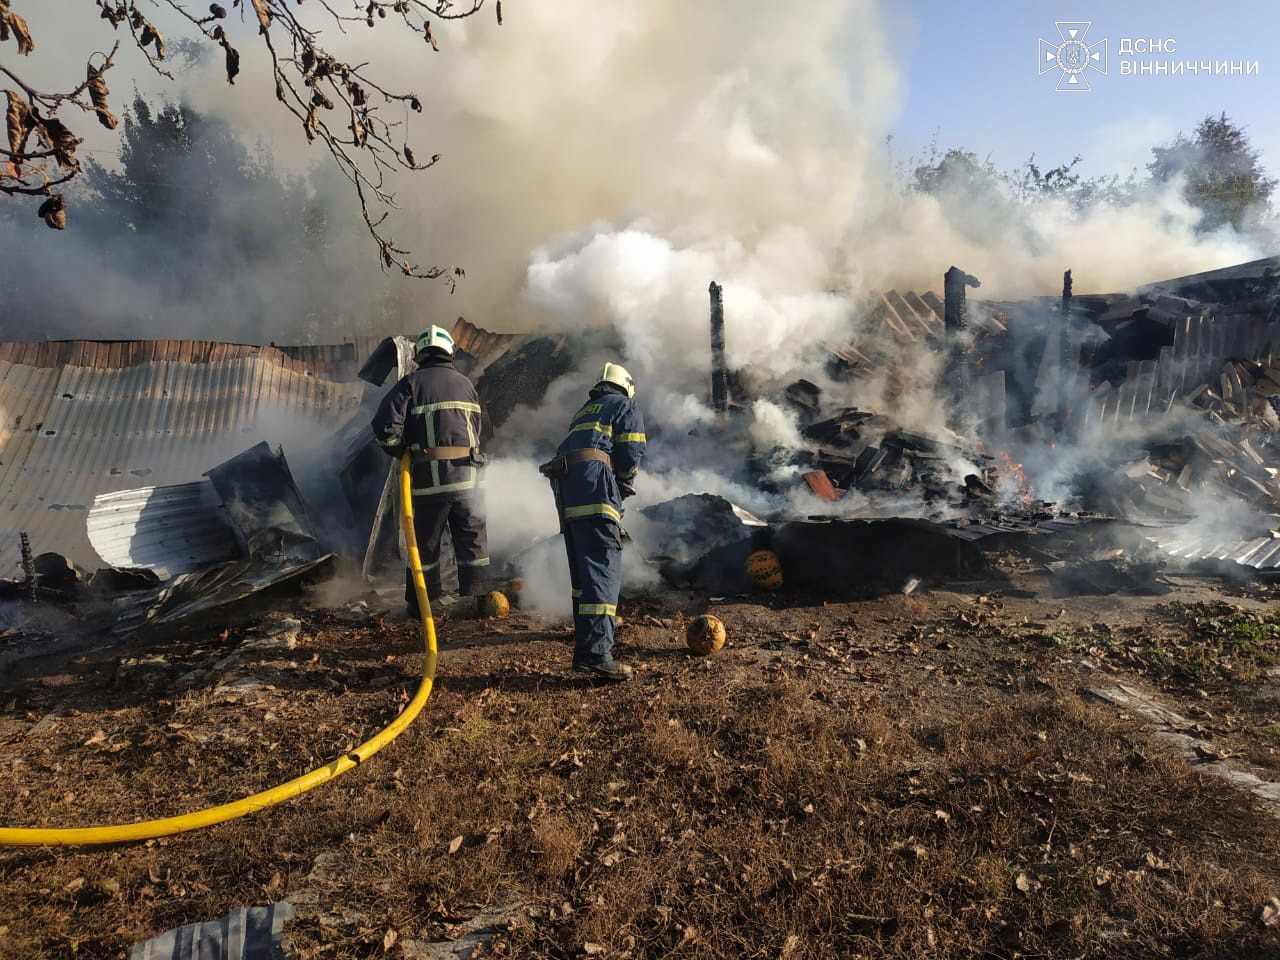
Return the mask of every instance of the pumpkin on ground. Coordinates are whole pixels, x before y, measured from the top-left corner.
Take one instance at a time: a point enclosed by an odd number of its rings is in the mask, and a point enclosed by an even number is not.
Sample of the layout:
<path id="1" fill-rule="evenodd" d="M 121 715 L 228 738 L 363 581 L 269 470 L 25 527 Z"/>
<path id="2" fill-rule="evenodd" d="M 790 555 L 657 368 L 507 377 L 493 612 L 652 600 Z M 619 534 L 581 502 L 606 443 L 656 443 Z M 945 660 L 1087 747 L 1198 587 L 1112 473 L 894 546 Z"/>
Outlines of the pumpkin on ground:
<path id="1" fill-rule="evenodd" d="M 482 617 L 491 618 L 504 618 L 508 616 L 510 609 L 508 598 L 500 591 L 491 591 L 480 598 L 478 604 L 478 612 Z"/>
<path id="2" fill-rule="evenodd" d="M 726 641 L 726 632 L 723 622 L 716 617 L 709 615 L 702 615 L 690 621 L 686 631 L 686 644 L 693 653 L 700 655 L 711 654 L 721 649 Z"/>

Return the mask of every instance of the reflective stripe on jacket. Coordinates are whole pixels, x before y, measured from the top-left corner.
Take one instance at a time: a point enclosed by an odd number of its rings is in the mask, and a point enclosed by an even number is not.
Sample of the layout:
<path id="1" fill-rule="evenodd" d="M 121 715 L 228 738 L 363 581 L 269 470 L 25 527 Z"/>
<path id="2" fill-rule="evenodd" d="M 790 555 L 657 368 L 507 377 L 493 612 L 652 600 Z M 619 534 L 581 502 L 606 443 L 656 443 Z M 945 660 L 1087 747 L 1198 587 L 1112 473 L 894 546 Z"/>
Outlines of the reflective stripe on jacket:
<path id="1" fill-rule="evenodd" d="M 634 480 L 645 452 L 645 436 L 642 416 L 634 400 L 604 387 L 598 387 L 590 393 L 589 401 L 575 414 L 567 435 L 556 452 L 561 455 L 573 450 L 593 447 L 611 454 L 613 470 L 603 461 L 586 460 L 570 465 L 561 485 L 563 520 L 598 518 L 621 522 L 622 500 L 617 481 L 630 482 Z"/>
<path id="2" fill-rule="evenodd" d="M 406 449 L 417 451 L 432 447 L 478 447 L 481 433 L 482 413 L 477 393 L 470 380 L 454 368 L 451 359 L 432 356 L 420 364 L 419 369 L 407 375 L 393 386 L 381 403 L 371 425 L 378 444 L 391 456 L 400 457 Z M 415 463 L 412 472 L 414 496 L 428 496 L 471 491 L 482 485 L 482 472 L 467 457 L 457 459 Z"/>

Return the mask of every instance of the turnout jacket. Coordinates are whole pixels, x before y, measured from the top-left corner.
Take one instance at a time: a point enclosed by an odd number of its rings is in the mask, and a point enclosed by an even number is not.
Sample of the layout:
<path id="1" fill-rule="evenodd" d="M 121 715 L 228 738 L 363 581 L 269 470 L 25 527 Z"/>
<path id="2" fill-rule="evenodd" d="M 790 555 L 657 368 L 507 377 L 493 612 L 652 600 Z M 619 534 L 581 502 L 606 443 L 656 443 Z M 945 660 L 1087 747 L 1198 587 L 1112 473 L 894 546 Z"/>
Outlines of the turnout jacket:
<path id="1" fill-rule="evenodd" d="M 378 445 L 391 456 L 399 458 L 405 451 L 418 452 L 435 447 L 460 447 L 478 450 L 482 417 L 478 395 L 470 380 L 454 368 L 451 357 L 430 357 L 394 385 L 382 401 L 371 423 Z M 418 496 L 464 494 L 481 486 L 481 471 L 470 456 L 446 460 L 415 461 L 412 469 L 413 495 Z"/>
<path id="2" fill-rule="evenodd" d="M 642 416 L 634 400 L 606 385 L 592 390 L 587 403 L 575 414 L 567 435 L 557 449 L 557 457 L 581 448 L 594 447 L 611 455 L 611 465 L 598 460 L 584 460 L 570 465 L 559 486 L 563 521 L 601 517 L 619 524 L 622 516 L 622 496 L 618 481 L 629 486 L 638 474 L 646 443 Z"/>

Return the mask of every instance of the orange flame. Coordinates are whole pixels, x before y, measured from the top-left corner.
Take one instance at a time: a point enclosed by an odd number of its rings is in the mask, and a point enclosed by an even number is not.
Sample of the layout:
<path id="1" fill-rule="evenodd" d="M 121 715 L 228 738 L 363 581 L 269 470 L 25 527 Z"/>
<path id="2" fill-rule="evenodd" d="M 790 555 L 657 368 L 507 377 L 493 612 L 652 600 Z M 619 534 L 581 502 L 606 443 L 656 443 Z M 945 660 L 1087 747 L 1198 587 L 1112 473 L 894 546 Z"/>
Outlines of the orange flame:
<path id="1" fill-rule="evenodd" d="M 1023 464 L 1014 462 L 1010 454 L 1006 452 L 1001 455 L 1002 461 L 1002 471 L 1016 486 L 1015 498 L 1020 502 L 1027 503 L 1034 499 L 1034 492 L 1033 487 L 1023 469 Z"/>

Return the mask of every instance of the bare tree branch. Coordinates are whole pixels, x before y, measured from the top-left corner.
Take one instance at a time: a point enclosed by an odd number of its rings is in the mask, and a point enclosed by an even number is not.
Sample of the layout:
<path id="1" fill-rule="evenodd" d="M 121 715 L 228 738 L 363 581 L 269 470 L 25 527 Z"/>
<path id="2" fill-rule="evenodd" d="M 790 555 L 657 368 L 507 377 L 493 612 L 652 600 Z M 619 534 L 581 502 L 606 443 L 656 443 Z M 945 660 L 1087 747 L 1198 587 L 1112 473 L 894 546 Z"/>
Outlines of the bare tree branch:
<path id="1" fill-rule="evenodd" d="M 438 154 L 420 163 L 403 135 L 379 114 L 379 107 L 402 103 L 417 114 L 424 108 L 416 93 L 391 89 L 376 78 L 375 68 L 366 62 L 352 65 L 333 55 L 321 44 L 321 27 L 326 24 L 343 35 L 351 24 L 412 31 L 434 50 L 440 49 L 431 21 L 460 20 L 479 13 L 487 0 L 304 0 L 229 0 L 243 21 L 253 25 L 270 61 L 276 99 L 299 122 L 308 141 L 321 141 L 354 189 L 366 228 L 376 245 L 381 266 L 420 279 L 446 278 L 452 286 L 463 271 L 416 264 L 383 228 L 396 205 L 389 178 L 396 170 L 428 170 L 441 159 Z M 96 115 L 104 127 L 114 128 L 117 121 L 109 109 L 105 73 L 114 65 L 119 40 L 108 54 L 94 54 L 85 66 L 85 79 L 65 93 L 41 93 L 2 64 L 0 70 L 17 88 L 6 90 L 8 148 L 0 150 L 0 194 L 47 197 L 39 215 L 59 230 L 66 222 L 63 199 L 51 189 L 74 178 L 80 169 L 74 150 L 81 141 L 55 115 L 67 103 Z M 139 0 L 93 0 L 106 30 L 125 28 L 135 48 L 158 75 L 171 78 L 165 67 L 165 38 L 139 7 Z M 153 6 L 171 10 L 191 26 L 191 33 L 222 48 L 228 82 L 233 84 L 240 71 L 240 54 L 223 25 L 230 13 L 221 3 L 209 3 L 207 15 L 195 14 L 183 0 L 146 0 Z M 36 46 L 24 19 L 10 9 L 17 0 L 0 0 L 0 45 L 14 39 L 20 55 L 31 55 Z M 501 4 L 496 4 L 497 22 L 501 24 Z"/>

